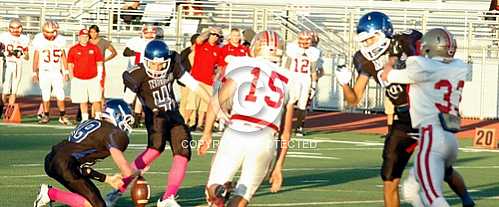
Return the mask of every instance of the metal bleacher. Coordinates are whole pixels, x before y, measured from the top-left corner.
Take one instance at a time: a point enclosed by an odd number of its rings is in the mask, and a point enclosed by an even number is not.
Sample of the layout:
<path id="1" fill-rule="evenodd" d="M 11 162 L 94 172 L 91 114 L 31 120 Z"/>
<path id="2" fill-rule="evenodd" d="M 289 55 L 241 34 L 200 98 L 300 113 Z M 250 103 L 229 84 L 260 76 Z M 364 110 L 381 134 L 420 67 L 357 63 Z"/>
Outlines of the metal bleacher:
<path id="1" fill-rule="evenodd" d="M 39 32 L 41 22 L 45 19 L 56 19 L 61 26 L 62 33 L 76 41 L 76 33 L 79 29 L 95 24 L 100 26 L 102 35 L 112 40 L 118 50 L 122 49 L 126 40 L 139 34 L 143 22 L 135 22 L 129 25 L 120 20 L 120 15 L 142 15 L 156 21 L 164 31 L 164 38 L 172 48 L 179 50 L 186 46 L 190 35 L 210 26 L 221 26 L 226 34 L 232 28 L 252 29 L 257 32 L 268 29 L 279 31 L 288 42 L 294 40 L 298 32 L 305 29 L 317 31 L 321 40 L 319 46 L 324 54 L 327 77 L 322 79 L 329 81 L 324 87 L 332 88 L 332 92 L 319 92 L 319 99 L 324 97 L 321 108 L 343 109 L 342 99 L 334 80 L 334 58 L 339 54 L 343 54 L 350 58 L 359 45 L 354 41 L 356 21 L 366 12 L 376 10 L 387 13 L 391 18 L 396 31 L 403 31 L 410 28 L 418 29 L 423 32 L 435 27 L 444 27 L 453 33 L 458 41 L 458 51 L 457 56 L 473 63 L 473 68 L 481 68 L 478 71 L 498 71 L 499 57 L 498 41 L 499 37 L 499 18 L 494 18 L 496 13 L 488 11 L 490 0 L 457 0 L 452 1 L 420 0 L 412 1 L 342 0 L 316 0 L 312 1 L 292 0 L 211 0 L 204 1 L 184 0 L 142 0 L 140 8 L 134 11 L 121 9 L 125 0 L 30 0 L 20 3 L 14 0 L 0 0 L 0 10 L 0 31 L 5 30 L 10 17 L 20 17 L 25 25 L 25 30 L 29 33 Z M 373 97 L 367 97 L 363 109 L 378 109 L 382 107 L 382 95 L 377 87 L 370 87 L 374 89 Z M 476 117 L 499 117 L 499 107 L 495 107 L 495 112 L 487 113 L 480 111 Z M 494 82 L 494 76 L 490 76 L 489 82 L 496 84 L 486 87 L 499 88 L 499 84 Z M 495 92 L 496 102 L 490 104 L 499 105 L 499 93 Z M 484 72 L 480 72 L 480 79 L 488 76 Z M 113 22 L 116 14 L 117 22 Z M 334 100 L 326 98 L 334 96 Z M 481 85 L 476 87 L 485 88 Z"/>

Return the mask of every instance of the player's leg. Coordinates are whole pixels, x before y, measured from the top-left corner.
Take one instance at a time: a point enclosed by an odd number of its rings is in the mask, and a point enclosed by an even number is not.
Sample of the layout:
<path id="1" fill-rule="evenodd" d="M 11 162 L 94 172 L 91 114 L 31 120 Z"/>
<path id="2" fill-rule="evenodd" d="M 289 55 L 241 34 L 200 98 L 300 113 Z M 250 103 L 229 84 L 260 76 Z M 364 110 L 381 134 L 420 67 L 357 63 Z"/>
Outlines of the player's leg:
<path id="1" fill-rule="evenodd" d="M 191 143 L 192 139 L 189 130 L 185 124 L 183 119 L 179 112 L 171 112 L 169 116 L 171 122 L 173 123 L 171 128 L 169 131 L 169 142 L 171 146 L 173 155 L 173 159 L 172 164 L 169 171 L 167 181 L 167 185 L 165 189 L 165 192 L 162 197 L 162 200 L 165 200 L 169 198 L 174 198 L 178 191 L 185 177 L 189 161 L 191 157 Z"/>
<path id="2" fill-rule="evenodd" d="M 0 94 L 0 117 L 1 119 L 3 115 L 4 103 L 1 97 L 3 94 Z"/>
<path id="3" fill-rule="evenodd" d="M 401 178 L 403 171 L 413 151 L 411 147 L 417 143 L 416 140 L 408 136 L 406 132 L 411 128 L 397 122 L 395 122 L 389 137 L 385 141 L 383 152 L 383 162 L 381 170 L 381 176 L 384 186 L 384 196 L 385 206 L 391 207 L 393 206 L 397 207 L 400 206 L 399 191 L 400 178 Z"/>
<path id="4" fill-rule="evenodd" d="M 455 193 L 455 194 L 459 196 L 461 200 L 464 207 L 471 207 L 475 206 L 475 204 L 471 196 L 470 196 L 463 178 L 458 171 L 454 170 L 452 166 L 449 166 L 445 171 L 445 175 L 444 180 Z"/>
<path id="5" fill-rule="evenodd" d="M 67 156 L 58 156 L 53 153 L 49 153 L 46 157 L 45 162 L 45 170 L 48 176 L 53 178 L 72 192 L 68 192 L 54 187 L 44 185 L 43 184 L 39 196 L 35 202 L 35 206 L 42 206 L 52 201 L 54 201 L 72 206 L 93 207 L 105 207 L 105 203 L 100 195 L 99 191 L 92 182 L 82 176 L 79 171 L 77 161 L 72 158 L 68 158 Z"/>
<path id="6" fill-rule="evenodd" d="M 49 122 L 49 118 L 50 102 L 52 81 L 53 77 L 51 76 L 50 72 L 46 71 L 40 71 L 39 74 L 39 87 L 40 85 L 42 99 L 43 111 L 42 118 L 38 121 L 40 122 L 38 123 L 45 124 Z"/>
<path id="7" fill-rule="evenodd" d="M 142 116 L 143 108 L 141 103 L 139 99 L 137 97 L 134 102 L 134 117 L 135 121 L 134 124 L 134 128 L 137 128 L 141 126 L 142 120 Z"/>
<path id="8" fill-rule="evenodd" d="M 17 92 L 19 88 L 21 77 L 22 71 L 21 64 L 19 63 L 13 63 L 14 70 L 12 75 L 11 92 L 8 103 L 9 105 L 13 105 L 15 103 L 17 95 Z"/>
<path id="9" fill-rule="evenodd" d="M 306 109 L 309 97 L 310 87 L 310 77 L 306 77 L 300 76 L 300 80 L 301 86 L 300 95 L 297 104 L 296 114 L 297 120 L 295 128 L 296 134 L 298 136 L 303 136 L 305 135 L 303 127 L 304 127 L 304 121 L 306 114 Z"/>
<path id="10" fill-rule="evenodd" d="M 245 145 L 241 144 L 244 138 L 240 135 L 244 133 L 242 133 L 228 127 L 223 134 L 219 144 L 210 169 L 210 172 L 206 190 L 208 202 L 218 206 L 223 206 L 226 198 L 226 194 L 228 190 L 224 184 L 231 181 L 234 176 L 241 166 L 244 158 L 245 153 L 243 153 Z M 212 146 L 216 146 L 214 142 Z"/>
<path id="11" fill-rule="evenodd" d="M 6 61 L 5 64 L 6 64 L 6 68 L 5 73 L 4 75 L 5 79 L 3 83 L 2 100 L 3 102 L 8 104 L 9 103 L 8 96 L 12 95 L 11 94 L 12 88 L 12 84 L 14 77 L 15 67 L 15 63 L 10 62 Z"/>
<path id="12" fill-rule="evenodd" d="M 422 201 L 419 193 L 420 191 L 420 186 L 417 180 L 416 175 L 415 169 L 414 167 L 409 170 L 409 174 L 407 178 L 404 181 L 402 185 L 402 190 L 403 198 L 413 205 L 413 207 L 424 207 L 423 201 Z"/>
<path id="13" fill-rule="evenodd" d="M 51 82 L 52 82 L 52 87 L 56 96 L 58 111 L 59 109 L 59 123 L 64 124 L 62 125 L 67 125 L 71 124 L 69 120 L 66 115 L 65 108 L 65 96 L 63 86 L 63 77 L 61 73 L 59 72 L 53 72 L 52 76 L 53 78 Z"/>
<path id="14" fill-rule="evenodd" d="M 434 207 L 446 207 L 450 206 L 443 197 L 442 184 L 444 177 L 444 173 L 446 166 L 446 161 L 451 157 L 448 149 L 453 147 L 451 146 L 445 146 L 448 144 L 452 145 L 452 143 L 448 143 L 444 140 L 445 136 L 442 128 L 439 129 L 431 125 L 429 125 L 421 128 L 421 136 L 419 144 L 419 149 L 416 155 L 415 162 L 417 178 L 422 190 L 420 193 L 423 201 L 429 206 Z"/>
<path id="15" fill-rule="evenodd" d="M 189 89 L 185 89 L 188 91 L 186 96 L 185 115 L 184 117 L 186 125 L 191 129 L 195 127 L 196 123 L 196 119 L 197 109 L 199 105 L 198 104 L 196 101 L 196 96 L 194 92 Z"/>
<path id="16" fill-rule="evenodd" d="M 268 173 L 272 161 L 276 153 L 276 143 L 273 136 L 273 132 L 269 128 L 259 131 L 249 137 L 245 137 L 246 139 L 241 143 L 245 146 L 244 152 L 245 154 L 241 171 L 241 174 L 234 191 L 235 199 L 239 200 L 236 205 L 235 201 L 229 202 L 229 206 L 246 206 L 253 196 Z M 238 199 L 238 197 L 242 197 L 244 199 Z"/>
<path id="17" fill-rule="evenodd" d="M 101 87 L 99 82 L 97 78 L 92 78 L 94 79 L 87 80 L 89 89 L 89 100 L 91 104 L 92 102 L 92 109 L 94 112 L 94 118 L 99 119 L 101 118 L 102 114 L 102 109 L 101 102 L 102 96 Z"/>

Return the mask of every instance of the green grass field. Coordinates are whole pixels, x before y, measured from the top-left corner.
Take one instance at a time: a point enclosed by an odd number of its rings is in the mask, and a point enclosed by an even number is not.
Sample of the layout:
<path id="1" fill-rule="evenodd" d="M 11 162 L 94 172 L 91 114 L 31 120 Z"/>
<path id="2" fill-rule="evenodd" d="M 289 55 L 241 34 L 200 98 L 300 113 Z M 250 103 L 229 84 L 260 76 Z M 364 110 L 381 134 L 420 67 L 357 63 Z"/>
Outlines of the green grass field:
<path id="1" fill-rule="evenodd" d="M 276 194 L 271 194 L 266 180 L 252 201 L 251 206 L 383 206 L 382 197 L 382 183 L 379 177 L 379 170 L 383 140 L 377 135 L 344 132 L 342 133 L 312 133 L 303 139 L 294 139 L 295 148 L 291 150 L 287 159 L 284 174 L 285 178 L 283 190 Z M 0 125 L 0 194 L 0 206 L 17 207 L 31 206 L 36 196 L 40 184 L 45 183 L 60 187 L 58 183 L 45 175 L 43 168 L 43 161 L 51 146 L 66 137 L 71 129 L 55 127 L 19 126 Z M 490 207 L 499 206 L 499 156 L 498 151 L 470 150 L 470 140 L 463 140 L 461 144 L 459 159 L 455 166 L 464 177 L 478 207 Z M 206 205 L 204 201 L 204 185 L 207 179 L 212 154 L 203 158 L 193 155 L 184 184 L 179 193 L 178 201 L 183 206 L 191 206 Z M 152 194 L 149 206 L 154 206 L 157 199 L 163 193 L 171 158 L 171 151 L 167 150 L 155 163 L 145 177 L 151 186 Z M 138 130 L 132 135 L 131 144 L 126 152 L 129 161 L 144 149 L 147 137 L 143 130 Z M 107 173 L 113 173 L 117 171 L 109 158 L 101 163 L 97 163 L 95 167 Z M 460 201 L 446 186 L 445 195 L 453 206 L 461 206 Z M 128 193 L 119 201 L 117 206 L 133 206 Z M 98 183 L 103 195 L 110 191 L 110 187 Z M 196 140 L 200 136 L 194 136 Z"/>

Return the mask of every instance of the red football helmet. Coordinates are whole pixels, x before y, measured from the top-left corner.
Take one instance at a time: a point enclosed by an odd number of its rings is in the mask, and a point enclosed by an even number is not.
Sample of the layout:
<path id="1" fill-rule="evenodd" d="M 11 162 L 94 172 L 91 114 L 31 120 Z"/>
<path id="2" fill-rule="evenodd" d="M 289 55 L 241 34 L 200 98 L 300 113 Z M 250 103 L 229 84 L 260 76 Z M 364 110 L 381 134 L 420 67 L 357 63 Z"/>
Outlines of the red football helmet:
<path id="1" fill-rule="evenodd" d="M 12 36 L 19 37 L 21 35 L 22 31 L 23 30 L 21 21 L 17 18 L 13 18 L 9 23 L 9 27 L 8 30 Z"/>
<path id="2" fill-rule="evenodd" d="M 280 62 L 284 52 L 285 44 L 284 40 L 281 38 L 277 32 L 268 30 L 269 31 L 264 31 L 259 33 L 253 38 L 252 43 L 250 48 L 251 50 L 251 55 L 255 57 L 262 57 L 271 61 L 276 62 Z"/>
<path id="3" fill-rule="evenodd" d="M 43 24 L 42 31 L 42 32 L 44 36 L 47 40 L 54 40 L 56 37 L 58 32 L 59 26 L 57 22 L 53 20 L 48 20 Z"/>
<path id="4" fill-rule="evenodd" d="M 156 38 L 157 32 L 157 27 L 153 25 L 149 24 L 144 24 L 142 28 L 142 37 L 146 39 L 152 39 Z"/>
<path id="5" fill-rule="evenodd" d="M 312 31 L 306 30 L 308 31 L 303 31 L 298 34 L 298 44 L 300 48 L 304 48 L 306 49 L 310 47 L 312 43 Z"/>

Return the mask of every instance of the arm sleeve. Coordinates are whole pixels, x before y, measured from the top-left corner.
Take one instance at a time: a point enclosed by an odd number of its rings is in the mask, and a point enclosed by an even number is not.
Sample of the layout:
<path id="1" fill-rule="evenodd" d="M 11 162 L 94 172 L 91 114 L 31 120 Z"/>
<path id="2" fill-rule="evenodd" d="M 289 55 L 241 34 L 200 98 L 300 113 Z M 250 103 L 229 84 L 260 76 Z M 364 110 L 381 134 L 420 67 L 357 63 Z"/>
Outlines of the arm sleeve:
<path id="1" fill-rule="evenodd" d="M 69 53 L 68 51 L 67 62 L 70 63 L 74 63 L 74 52 L 73 48 L 70 48 Z"/>
<path id="2" fill-rule="evenodd" d="M 92 178 L 90 179 L 96 180 L 100 182 L 105 182 L 107 176 L 106 175 L 95 170 L 90 167 L 91 166 L 86 165 L 82 165 L 80 168 L 81 174 L 85 177 Z"/>
<path id="3" fill-rule="evenodd" d="M 373 71 L 375 70 L 373 64 L 363 57 L 359 50 L 354 56 L 353 59 L 353 64 L 359 75 L 364 75 L 368 77 L 372 76 L 367 72 L 368 68 L 369 67 L 373 67 Z"/>
<path id="4" fill-rule="evenodd" d="M 136 71 L 140 69 L 141 68 L 137 68 L 134 70 L 128 71 L 124 71 L 122 75 L 124 85 L 128 88 L 135 93 L 136 93 L 139 91 L 141 83 L 140 79 L 136 77 L 135 72 Z"/>
<path id="5" fill-rule="evenodd" d="M 173 75 L 175 79 L 180 79 L 186 71 L 182 63 L 181 64 L 182 60 L 181 57 L 178 53 L 174 52 L 173 55 L 172 62 L 170 63 L 170 67 L 173 67 Z"/>
<path id="6" fill-rule="evenodd" d="M 123 53 L 123 56 L 128 57 L 135 56 L 135 51 L 131 50 L 130 48 L 126 47 Z"/>
<path id="7" fill-rule="evenodd" d="M 424 67 L 416 60 L 415 59 L 417 58 L 411 58 L 407 60 L 407 68 L 402 70 L 391 70 L 388 75 L 388 82 L 393 83 L 411 84 L 412 83 L 422 82 L 426 81 L 427 77 L 429 76 L 429 72 L 424 70 Z"/>

